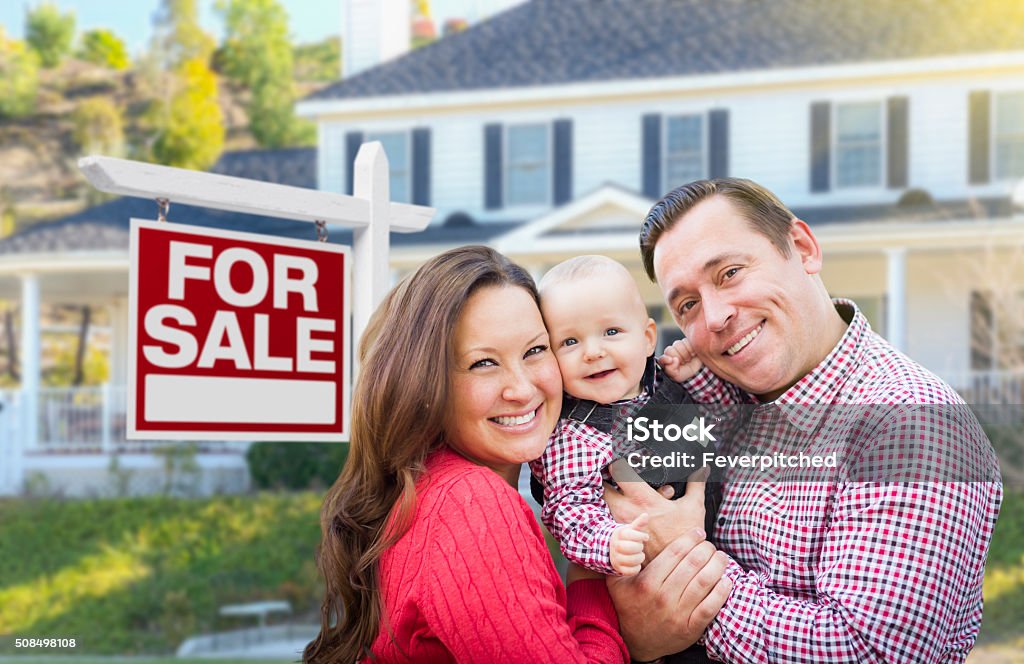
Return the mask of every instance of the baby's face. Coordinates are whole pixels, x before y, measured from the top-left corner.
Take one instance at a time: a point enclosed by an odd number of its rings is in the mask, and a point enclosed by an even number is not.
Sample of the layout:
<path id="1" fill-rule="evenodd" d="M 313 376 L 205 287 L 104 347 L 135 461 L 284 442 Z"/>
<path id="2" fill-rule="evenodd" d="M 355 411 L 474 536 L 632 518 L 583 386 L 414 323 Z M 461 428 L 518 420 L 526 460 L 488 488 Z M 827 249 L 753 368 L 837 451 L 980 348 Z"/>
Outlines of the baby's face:
<path id="1" fill-rule="evenodd" d="M 613 275 L 597 274 L 556 283 L 545 289 L 541 299 L 541 308 L 562 377 L 565 391 L 572 396 L 602 403 L 609 403 L 638 395 L 647 357 L 653 352 L 656 341 L 655 323 L 648 316 L 635 284 Z"/>

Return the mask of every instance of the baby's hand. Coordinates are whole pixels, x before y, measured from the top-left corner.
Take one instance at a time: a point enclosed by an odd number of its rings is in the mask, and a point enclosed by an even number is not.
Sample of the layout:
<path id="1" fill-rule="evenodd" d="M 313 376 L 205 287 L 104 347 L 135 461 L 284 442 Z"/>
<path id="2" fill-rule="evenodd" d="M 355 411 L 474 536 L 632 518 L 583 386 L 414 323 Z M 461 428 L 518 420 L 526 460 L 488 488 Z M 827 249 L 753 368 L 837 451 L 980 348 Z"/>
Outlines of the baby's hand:
<path id="1" fill-rule="evenodd" d="M 677 383 L 690 379 L 702 368 L 703 364 L 696 356 L 688 339 L 682 339 L 676 341 L 664 350 L 664 355 L 657 359 L 667 377 Z"/>
<path id="2" fill-rule="evenodd" d="M 644 557 L 644 544 L 650 536 L 646 529 L 648 522 L 648 513 L 643 513 L 629 524 L 619 526 L 613 531 L 611 539 L 611 565 L 616 572 L 624 576 L 631 576 L 640 572 Z"/>

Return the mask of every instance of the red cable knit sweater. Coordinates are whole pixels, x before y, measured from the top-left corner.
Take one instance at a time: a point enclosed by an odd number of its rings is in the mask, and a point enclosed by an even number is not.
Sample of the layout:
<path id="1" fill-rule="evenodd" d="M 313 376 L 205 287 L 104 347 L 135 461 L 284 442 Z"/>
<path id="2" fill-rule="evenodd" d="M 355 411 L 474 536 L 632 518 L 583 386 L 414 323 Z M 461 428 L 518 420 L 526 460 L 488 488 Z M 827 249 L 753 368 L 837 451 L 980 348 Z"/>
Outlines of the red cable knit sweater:
<path id="1" fill-rule="evenodd" d="M 602 580 L 583 580 L 572 583 L 567 594 L 554 566 L 533 513 L 517 492 L 491 470 L 474 464 L 446 448 L 429 457 L 426 472 L 417 485 L 418 500 L 414 519 L 408 532 L 382 556 L 379 567 L 385 620 L 371 651 L 383 662 L 629 662 L 627 650 L 618 632 L 617 617 Z"/>

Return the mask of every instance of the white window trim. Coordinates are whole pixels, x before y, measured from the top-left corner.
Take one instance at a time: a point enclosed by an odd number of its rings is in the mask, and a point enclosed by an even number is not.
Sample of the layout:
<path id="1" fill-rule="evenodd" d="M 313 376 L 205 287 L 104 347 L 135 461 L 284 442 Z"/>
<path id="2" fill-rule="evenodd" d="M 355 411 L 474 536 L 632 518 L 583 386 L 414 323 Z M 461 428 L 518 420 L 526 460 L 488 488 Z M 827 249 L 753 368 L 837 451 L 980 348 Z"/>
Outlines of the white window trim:
<path id="1" fill-rule="evenodd" d="M 863 191 L 877 192 L 887 189 L 888 175 L 888 147 L 889 143 L 887 113 L 887 99 L 851 99 L 831 102 L 830 139 L 830 187 L 832 191 L 854 192 Z M 839 185 L 838 180 L 839 163 L 838 156 L 839 151 L 838 136 L 838 116 L 839 106 L 861 104 L 874 103 L 879 105 L 880 124 L 879 145 L 880 158 L 879 179 L 878 184 L 852 186 L 848 185 Z"/>
<path id="2" fill-rule="evenodd" d="M 992 91 L 991 96 L 990 111 L 989 164 L 991 177 L 989 181 L 993 183 L 1016 182 L 1022 179 L 1011 175 L 1004 176 L 998 173 L 998 161 L 997 148 L 999 135 L 998 134 L 998 116 L 997 109 L 998 107 L 997 98 L 1002 96 L 1011 95 L 1024 95 L 1024 89 L 1018 90 L 1006 90 Z"/>
<path id="3" fill-rule="evenodd" d="M 691 116 L 699 117 L 701 121 L 701 171 L 699 179 L 704 179 L 709 176 L 710 168 L 710 156 L 709 152 L 710 144 L 710 116 L 708 111 L 697 111 L 681 113 L 666 113 L 662 115 L 661 136 L 661 155 L 660 159 L 661 177 L 661 190 L 667 192 L 686 183 L 668 183 L 669 176 L 668 171 L 668 146 L 669 142 L 668 133 L 668 123 L 670 119 Z"/>
<path id="4" fill-rule="evenodd" d="M 525 209 L 545 208 L 552 205 L 553 197 L 554 142 L 553 131 L 553 122 L 530 122 L 512 123 L 503 125 L 502 163 L 502 208 Z M 514 203 L 509 201 L 510 152 L 509 148 L 511 128 L 542 127 L 545 131 L 545 138 L 547 149 L 547 163 L 545 183 L 545 194 L 542 201 L 522 203 Z"/>
<path id="5" fill-rule="evenodd" d="M 407 186 L 406 197 L 400 197 L 396 196 L 394 191 L 390 189 L 390 176 L 389 179 L 389 199 L 394 200 L 412 202 L 413 186 L 413 160 L 411 131 L 399 129 L 397 130 L 384 130 L 366 131 L 364 134 L 364 141 L 369 142 L 377 139 L 376 137 L 380 135 L 396 135 L 401 134 L 404 139 L 407 166 L 405 171 Z M 393 169 L 390 164 L 389 159 L 389 176 L 393 174 Z"/>

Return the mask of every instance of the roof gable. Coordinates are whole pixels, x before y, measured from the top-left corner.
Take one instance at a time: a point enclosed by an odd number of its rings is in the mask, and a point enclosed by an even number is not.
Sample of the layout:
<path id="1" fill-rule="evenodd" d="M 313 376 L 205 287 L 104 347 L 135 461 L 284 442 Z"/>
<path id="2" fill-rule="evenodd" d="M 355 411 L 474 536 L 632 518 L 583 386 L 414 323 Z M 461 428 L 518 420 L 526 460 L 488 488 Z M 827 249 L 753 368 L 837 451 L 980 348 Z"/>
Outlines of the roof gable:
<path id="1" fill-rule="evenodd" d="M 306 100 L 324 100 L 551 85 L 570 83 L 667 77 L 1024 50 L 1024 3 L 999 0 L 532 0 L 477 25 L 311 94 Z"/>

